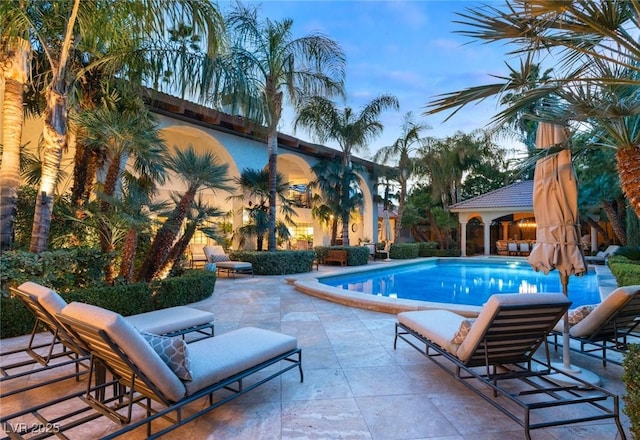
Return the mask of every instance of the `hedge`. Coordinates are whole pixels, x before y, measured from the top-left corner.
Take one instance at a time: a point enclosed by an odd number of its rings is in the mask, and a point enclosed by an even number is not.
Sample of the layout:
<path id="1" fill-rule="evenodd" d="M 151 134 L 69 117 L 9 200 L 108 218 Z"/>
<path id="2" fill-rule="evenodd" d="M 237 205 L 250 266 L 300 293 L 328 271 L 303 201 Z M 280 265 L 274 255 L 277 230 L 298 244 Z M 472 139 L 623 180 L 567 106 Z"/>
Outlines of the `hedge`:
<path id="1" fill-rule="evenodd" d="M 622 256 L 615 255 L 607 258 L 607 263 L 619 286 L 640 285 L 640 261 L 631 260 Z"/>
<path id="2" fill-rule="evenodd" d="M 419 245 L 416 243 L 392 243 L 389 249 L 389 258 L 394 259 L 411 259 L 419 257 Z"/>
<path id="3" fill-rule="evenodd" d="M 165 279 L 157 282 L 83 288 L 75 288 L 68 292 L 60 291 L 60 295 L 68 302 L 79 301 L 95 305 L 112 310 L 126 316 L 179 305 L 183 305 L 202 300 L 208 297 L 213 293 L 216 280 L 215 272 L 200 270 L 187 270 L 183 276 Z M 35 318 L 18 299 L 12 296 L 0 295 L 0 338 L 4 338 L 22 335 L 30 332 L 35 322 Z"/>
<path id="4" fill-rule="evenodd" d="M 320 262 L 323 262 L 329 250 L 343 250 L 347 252 L 347 266 L 359 266 L 368 264 L 369 256 L 369 248 L 365 246 L 332 246 L 328 247 L 324 246 L 318 246 L 314 248 Z"/>
<path id="5" fill-rule="evenodd" d="M 253 268 L 253 273 L 257 275 L 280 275 L 311 272 L 314 259 L 316 258 L 316 253 L 312 250 L 294 250 L 288 251 L 280 250 L 275 252 L 259 251 L 248 251 L 236 250 L 229 253 L 231 260 L 250 262 Z"/>
<path id="6" fill-rule="evenodd" d="M 418 245 L 418 256 L 423 257 L 433 256 L 433 252 L 437 249 L 438 243 L 433 241 L 428 241 L 430 242 L 421 242 L 417 243 Z"/>

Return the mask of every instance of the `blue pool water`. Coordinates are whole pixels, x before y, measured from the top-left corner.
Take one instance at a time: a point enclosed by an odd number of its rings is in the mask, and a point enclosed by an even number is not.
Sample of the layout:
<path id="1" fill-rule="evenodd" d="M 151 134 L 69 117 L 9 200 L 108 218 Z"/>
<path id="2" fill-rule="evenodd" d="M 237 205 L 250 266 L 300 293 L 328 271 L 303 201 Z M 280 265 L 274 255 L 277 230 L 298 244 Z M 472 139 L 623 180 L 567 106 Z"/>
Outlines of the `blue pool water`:
<path id="1" fill-rule="evenodd" d="M 553 271 L 546 275 L 540 272 L 535 272 L 526 261 L 504 260 L 481 261 L 461 260 L 447 260 L 441 259 L 365 272 L 318 278 L 320 283 L 353 291 L 388 297 L 457 304 L 482 306 L 493 293 L 529 293 L 562 292 L 558 271 Z M 571 307 L 588 304 L 598 304 L 600 300 L 597 277 L 594 271 L 579 277 L 571 276 L 569 280 L 569 298 L 573 303 Z"/>

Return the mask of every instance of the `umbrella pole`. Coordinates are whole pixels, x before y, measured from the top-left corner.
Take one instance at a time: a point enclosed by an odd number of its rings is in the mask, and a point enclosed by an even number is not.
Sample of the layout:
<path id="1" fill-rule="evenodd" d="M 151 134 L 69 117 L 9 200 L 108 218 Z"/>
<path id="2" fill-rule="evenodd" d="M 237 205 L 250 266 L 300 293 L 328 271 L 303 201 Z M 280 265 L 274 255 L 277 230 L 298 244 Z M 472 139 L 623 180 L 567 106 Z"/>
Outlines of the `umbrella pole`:
<path id="1" fill-rule="evenodd" d="M 564 313 L 563 322 L 563 367 L 567 370 L 571 370 L 570 357 L 570 337 L 569 333 L 568 310 Z M 560 276 L 562 287 L 562 291 L 565 296 L 568 297 L 568 275 L 560 272 Z"/>

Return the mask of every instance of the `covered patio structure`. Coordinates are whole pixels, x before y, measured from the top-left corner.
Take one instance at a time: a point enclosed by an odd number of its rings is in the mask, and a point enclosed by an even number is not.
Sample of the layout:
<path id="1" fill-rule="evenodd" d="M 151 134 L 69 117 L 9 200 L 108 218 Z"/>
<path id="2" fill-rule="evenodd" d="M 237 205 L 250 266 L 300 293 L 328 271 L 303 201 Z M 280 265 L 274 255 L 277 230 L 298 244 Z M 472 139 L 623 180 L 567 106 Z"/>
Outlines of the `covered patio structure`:
<path id="1" fill-rule="evenodd" d="M 501 226 L 499 234 L 495 237 L 495 241 L 535 241 L 536 224 L 533 209 L 533 180 L 526 180 L 511 184 L 453 205 L 450 208 L 450 212 L 457 213 L 460 226 L 460 234 L 461 256 L 467 256 L 468 231 L 467 226 L 470 220 L 478 218 L 483 226 L 483 235 L 482 242 L 484 250 L 483 255 L 490 255 L 493 243 L 491 237 L 491 225 L 497 223 Z M 588 241 L 584 244 L 586 249 L 598 249 L 600 242 L 598 238 L 598 232 L 595 228 L 591 227 L 587 235 Z"/>
<path id="2" fill-rule="evenodd" d="M 533 186 L 533 181 L 527 180 L 514 183 L 498 189 L 450 206 L 450 211 L 458 214 L 460 226 L 460 236 L 461 256 L 467 256 L 467 225 L 471 219 L 478 218 L 483 226 L 483 241 L 484 255 L 490 255 L 492 246 L 490 230 L 491 224 L 495 221 L 499 221 L 502 227 L 499 239 L 508 240 L 514 236 L 510 232 L 510 228 L 518 227 L 521 220 L 526 222 L 526 227 L 531 229 L 535 238 L 535 223 L 527 220 L 533 218 L 533 200 L 532 196 Z"/>

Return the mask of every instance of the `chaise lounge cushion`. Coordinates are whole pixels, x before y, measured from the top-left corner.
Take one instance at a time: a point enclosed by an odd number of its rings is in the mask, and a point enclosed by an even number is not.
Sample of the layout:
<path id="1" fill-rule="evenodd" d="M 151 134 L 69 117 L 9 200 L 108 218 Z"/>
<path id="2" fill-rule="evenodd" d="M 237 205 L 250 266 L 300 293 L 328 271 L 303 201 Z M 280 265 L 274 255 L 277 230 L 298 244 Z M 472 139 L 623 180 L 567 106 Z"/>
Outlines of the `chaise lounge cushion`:
<path id="1" fill-rule="evenodd" d="M 18 287 L 18 289 L 35 297 L 40 304 L 45 308 L 49 314 L 55 317 L 56 314 L 60 313 L 67 303 L 58 293 L 49 288 L 30 281 L 22 284 Z"/>
<path id="2" fill-rule="evenodd" d="M 578 323 L 570 328 L 570 335 L 574 337 L 589 337 L 607 320 L 616 312 L 635 294 L 640 290 L 640 286 L 629 286 L 619 287 L 608 295 L 591 313 Z M 555 329 L 559 329 L 557 325 Z"/>
<path id="3" fill-rule="evenodd" d="M 189 395 L 220 381 L 296 348 L 298 343 L 295 337 L 257 328 L 245 327 L 214 337 L 195 342 L 189 345 L 189 350 L 191 362 L 192 381 L 185 383 Z"/>
<path id="4" fill-rule="evenodd" d="M 248 262 L 229 261 L 216 262 L 217 267 L 222 269 L 236 271 L 236 272 L 243 271 L 248 271 L 252 270 L 252 263 Z"/>
<path id="5" fill-rule="evenodd" d="M 212 313 L 189 307 L 183 306 L 176 306 L 168 308 L 161 309 L 125 317 L 125 319 L 135 327 L 141 330 L 160 335 L 173 332 L 177 330 L 186 329 L 214 321 L 214 316 Z M 176 323 L 180 323 L 180 328 L 176 328 Z"/>
<path id="6" fill-rule="evenodd" d="M 135 327 L 117 313 L 92 305 L 76 302 L 72 302 L 62 309 L 62 315 L 90 324 L 106 332 L 113 341 L 127 354 L 129 358 L 160 390 L 169 399 L 177 401 L 185 397 L 186 389 L 183 383 L 171 370 Z"/>
<path id="7" fill-rule="evenodd" d="M 435 343 L 450 353 L 455 354 L 458 349 L 458 345 L 453 342 L 454 337 L 461 325 L 466 319 L 465 317 L 446 310 L 423 310 L 404 312 L 398 314 L 398 321 Z"/>

